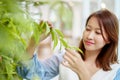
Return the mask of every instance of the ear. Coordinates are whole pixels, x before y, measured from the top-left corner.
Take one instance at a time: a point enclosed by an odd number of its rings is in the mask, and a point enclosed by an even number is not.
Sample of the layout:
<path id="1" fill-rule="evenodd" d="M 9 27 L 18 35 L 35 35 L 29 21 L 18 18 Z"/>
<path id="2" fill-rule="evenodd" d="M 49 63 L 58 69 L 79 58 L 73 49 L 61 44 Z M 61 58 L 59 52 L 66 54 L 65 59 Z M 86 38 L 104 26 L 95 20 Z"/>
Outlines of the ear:
<path id="1" fill-rule="evenodd" d="M 110 40 L 108 40 L 107 39 L 106 44 L 109 44 L 110 42 Z"/>

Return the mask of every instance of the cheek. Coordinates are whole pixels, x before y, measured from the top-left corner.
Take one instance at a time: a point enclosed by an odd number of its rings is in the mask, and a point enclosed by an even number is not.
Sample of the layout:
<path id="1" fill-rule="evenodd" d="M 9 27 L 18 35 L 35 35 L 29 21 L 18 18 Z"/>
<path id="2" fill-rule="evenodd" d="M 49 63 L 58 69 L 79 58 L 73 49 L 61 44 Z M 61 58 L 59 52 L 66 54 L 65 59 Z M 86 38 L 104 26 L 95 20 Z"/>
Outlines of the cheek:
<path id="1" fill-rule="evenodd" d="M 102 38 L 104 37 L 96 37 L 95 40 L 96 43 L 98 43 L 98 45 L 103 45 L 103 47 L 106 43 L 106 41 Z"/>
<path id="2" fill-rule="evenodd" d="M 83 36 L 83 40 L 87 35 L 87 34 L 84 30 L 83 34 L 82 38 Z"/>

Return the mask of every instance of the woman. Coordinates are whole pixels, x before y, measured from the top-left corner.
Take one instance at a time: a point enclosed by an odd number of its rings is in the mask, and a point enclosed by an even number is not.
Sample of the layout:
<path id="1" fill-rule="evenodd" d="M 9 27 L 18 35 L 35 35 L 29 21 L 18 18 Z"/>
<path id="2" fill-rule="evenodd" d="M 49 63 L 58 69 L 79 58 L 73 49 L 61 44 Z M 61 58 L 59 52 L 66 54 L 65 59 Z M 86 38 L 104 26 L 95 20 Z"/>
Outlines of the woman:
<path id="1" fill-rule="evenodd" d="M 85 55 L 81 56 L 77 53 L 73 51 L 69 50 L 68 49 L 66 53 L 64 56 L 65 61 L 67 61 L 67 63 L 65 62 L 63 62 L 63 65 L 67 67 L 68 67 L 75 72 L 76 72 L 80 79 L 81 80 L 114 80 L 117 72 L 119 71 L 120 72 L 120 64 L 119 66 L 117 56 L 118 38 L 118 27 L 119 27 L 117 18 L 116 17 L 114 14 L 107 10 L 100 10 L 90 15 L 87 20 L 86 25 L 85 31 L 83 33 L 83 37 L 81 41 L 80 46 L 79 48 L 83 50 L 84 54 Z M 118 74 L 120 75 L 120 73 Z"/>
<path id="2" fill-rule="evenodd" d="M 117 56 L 118 38 L 118 21 L 115 15 L 109 11 L 105 9 L 106 10 L 100 10 L 90 15 L 87 20 L 86 25 L 85 31 L 83 33 L 83 37 L 81 41 L 80 46 L 79 48 L 83 50 L 84 54 L 85 55 L 80 55 L 79 51 L 77 54 L 77 52 L 66 49 L 66 53 L 65 51 L 59 53 L 44 61 L 39 61 L 36 53 L 31 61 L 33 64 L 28 68 L 25 67 L 23 68 L 18 67 L 18 73 L 23 77 L 27 79 L 31 79 L 35 76 L 37 76 L 41 77 L 42 80 L 49 80 L 59 74 L 59 66 L 61 62 L 64 66 L 69 68 L 74 72 L 77 74 L 79 80 L 116 80 L 120 79 L 120 66 L 118 63 L 117 59 L 118 55 Z M 60 71 L 60 77 L 64 77 L 61 74 L 61 68 Z M 65 79 L 61 78 L 61 80 L 68 80 L 67 78 Z M 63 71 L 65 75 L 69 73 L 65 73 L 65 71 Z M 64 60 L 63 62 L 63 58 L 64 56 Z M 69 74 L 68 77 L 70 77 Z"/>

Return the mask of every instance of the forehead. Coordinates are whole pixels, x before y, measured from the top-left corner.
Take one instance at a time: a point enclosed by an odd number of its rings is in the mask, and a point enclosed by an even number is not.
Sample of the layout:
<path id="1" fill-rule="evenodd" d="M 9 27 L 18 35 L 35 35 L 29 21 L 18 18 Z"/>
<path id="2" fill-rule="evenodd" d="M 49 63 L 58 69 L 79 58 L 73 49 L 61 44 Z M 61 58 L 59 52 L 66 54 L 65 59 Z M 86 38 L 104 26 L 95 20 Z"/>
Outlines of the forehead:
<path id="1" fill-rule="evenodd" d="M 91 17 L 88 21 L 87 26 L 88 26 L 92 28 L 96 28 L 100 29 L 100 26 L 96 17 Z"/>

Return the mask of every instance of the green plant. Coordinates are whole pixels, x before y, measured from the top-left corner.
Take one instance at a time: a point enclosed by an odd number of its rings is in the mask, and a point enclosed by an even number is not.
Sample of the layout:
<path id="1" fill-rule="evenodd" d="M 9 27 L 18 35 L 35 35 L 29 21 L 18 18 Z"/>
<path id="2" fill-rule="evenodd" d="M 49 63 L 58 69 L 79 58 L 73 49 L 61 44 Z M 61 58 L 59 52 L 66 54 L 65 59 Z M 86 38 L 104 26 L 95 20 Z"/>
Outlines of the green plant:
<path id="1" fill-rule="evenodd" d="M 54 42 L 54 49 L 57 46 L 58 42 L 59 39 L 61 43 L 61 46 L 64 46 L 66 48 L 70 48 L 78 50 L 82 53 L 83 52 L 79 49 L 75 47 L 70 47 L 72 46 L 68 45 L 64 38 L 64 35 L 58 29 L 50 28 L 47 22 L 45 21 L 44 21 L 40 24 L 36 23 L 29 15 L 29 14 L 22 9 L 21 10 L 20 2 L 17 0 L 0 0 L 0 80 L 21 80 L 23 79 L 19 77 L 16 71 L 16 67 L 20 64 L 17 64 L 21 61 L 23 61 L 29 58 L 29 56 L 27 54 L 26 49 L 28 45 L 28 42 L 31 38 L 32 36 L 34 39 L 36 44 L 38 44 L 40 40 L 40 35 L 42 35 L 45 30 L 45 35 L 51 34 L 52 38 L 52 39 Z"/>
<path id="2" fill-rule="evenodd" d="M 63 34 L 59 29 L 51 28 L 46 21 L 42 21 L 42 22 L 39 28 L 40 28 L 40 29 L 43 34 L 45 30 L 45 35 L 48 35 L 50 32 L 52 39 L 53 43 L 54 41 L 53 49 L 57 46 L 58 42 L 59 40 L 60 42 L 61 47 L 64 46 L 66 48 L 76 50 L 80 52 L 81 53 L 83 53 L 82 50 L 76 47 L 69 45 L 65 39 Z"/>

